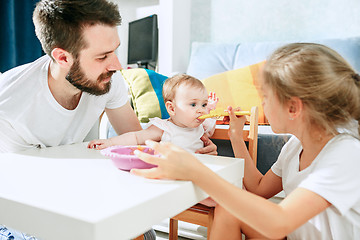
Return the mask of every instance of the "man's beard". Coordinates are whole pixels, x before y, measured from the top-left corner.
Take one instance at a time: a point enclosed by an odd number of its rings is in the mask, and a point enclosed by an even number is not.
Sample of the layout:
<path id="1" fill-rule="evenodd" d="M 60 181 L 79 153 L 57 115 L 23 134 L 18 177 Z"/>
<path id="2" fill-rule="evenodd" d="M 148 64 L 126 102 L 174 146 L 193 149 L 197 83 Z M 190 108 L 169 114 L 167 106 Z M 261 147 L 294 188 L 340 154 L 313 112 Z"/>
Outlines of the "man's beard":
<path id="1" fill-rule="evenodd" d="M 111 85 L 111 81 L 110 81 L 106 83 L 102 83 L 103 79 L 110 77 L 116 72 L 114 71 L 109 71 L 105 73 L 102 73 L 95 82 L 92 81 L 86 77 L 84 73 L 81 69 L 79 60 L 77 58 L 71 67 L 71 68 L 69 72 L 65 78 L 74 86 L 78 89 L 84 92 L 97 96 L 105 94 L 109 92 Z M 102 88 L 101 85 L 105 85 Z"/>

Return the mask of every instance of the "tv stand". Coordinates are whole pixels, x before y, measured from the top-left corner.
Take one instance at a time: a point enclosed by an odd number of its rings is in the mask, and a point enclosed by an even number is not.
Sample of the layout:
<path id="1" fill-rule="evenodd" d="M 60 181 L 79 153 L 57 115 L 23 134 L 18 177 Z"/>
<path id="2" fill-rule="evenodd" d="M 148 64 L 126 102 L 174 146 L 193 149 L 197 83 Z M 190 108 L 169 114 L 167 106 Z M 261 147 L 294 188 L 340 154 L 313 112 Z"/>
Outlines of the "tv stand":
<path id="1" fill-rule="evenodd" d="M 156 66 L 156 63 L 148 62 L 137 62 L 138 69 L 139 68 L 145 68 L 151 70 L 155 70 Z"/>

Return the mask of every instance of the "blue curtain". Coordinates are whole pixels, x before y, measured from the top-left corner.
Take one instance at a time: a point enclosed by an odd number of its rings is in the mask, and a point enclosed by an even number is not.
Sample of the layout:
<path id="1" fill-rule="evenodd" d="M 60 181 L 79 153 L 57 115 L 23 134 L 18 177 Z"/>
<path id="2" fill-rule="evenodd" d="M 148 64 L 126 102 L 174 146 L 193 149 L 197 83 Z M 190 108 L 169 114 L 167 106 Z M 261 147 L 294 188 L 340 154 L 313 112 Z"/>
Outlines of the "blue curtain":
<path id="1" fill-rule="evenodd" d="M 35 29 L 32 20 L 32 15 L 35 5 L 38 0 L 0 0 L 0 53 L 0 72 L 4 72 L 16 66 L 33 61 L 43 54 L 40 43 L 35 34 Z"/>

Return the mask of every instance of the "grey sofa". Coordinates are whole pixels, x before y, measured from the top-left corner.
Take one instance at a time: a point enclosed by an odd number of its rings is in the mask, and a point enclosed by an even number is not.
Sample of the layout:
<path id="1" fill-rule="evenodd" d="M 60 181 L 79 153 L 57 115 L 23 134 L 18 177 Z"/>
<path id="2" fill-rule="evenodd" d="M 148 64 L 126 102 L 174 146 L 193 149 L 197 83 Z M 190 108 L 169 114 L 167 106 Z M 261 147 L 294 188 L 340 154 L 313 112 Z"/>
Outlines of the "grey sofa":
<path id="1" fill-rule="evenodd" d="M 187 70 L 187 74 L 203 79 L 219 73 L 240 68 L 263 61 L 277 48 L 290 42 L 268 42 L 246 43 L 235 43 L 231 44 L 219 43 L 206 43 L 194 42 L 192 46 L 189 64 Z M 269 126 L 259 126 L 257 167 L 264 174 L 277 159 L 281 149 L 284 144 L 288 139 L 290 135 L 277 135 L 272 132 Z M 302 41 L 298 42 L 313 42 L 323 44 L 335 50 L 339 53 L 360 73 L 360 37 L 352 37 L 354 38 L 334 39 L 329 39 Z M 225 140 L 215 140 L 214 142 L 218 147 L 219 155 L 233 156 L 233 154 L 230 142 Z"/>

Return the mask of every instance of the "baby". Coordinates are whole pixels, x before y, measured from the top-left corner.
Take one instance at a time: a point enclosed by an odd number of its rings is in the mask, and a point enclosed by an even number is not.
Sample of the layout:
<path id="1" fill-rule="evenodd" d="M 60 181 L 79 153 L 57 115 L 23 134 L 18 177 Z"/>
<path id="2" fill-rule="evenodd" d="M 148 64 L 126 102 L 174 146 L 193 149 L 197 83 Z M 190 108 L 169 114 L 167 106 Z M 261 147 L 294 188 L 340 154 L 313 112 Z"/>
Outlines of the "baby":
<path id="1" fill-rule="evenodd" d="M 183 148 L 190 152 L 194 152 L 204 146 L 203 142 L 200 138 L 206 133 L 209 137 L 214 133 L 216 120 L 212 119 L 200 120 L 199 117 L 210 112 L 210 110 L 214 109 L 218 100 L 214 92 L 208 95 L 206 88 L 201 81 L 191 76 L 184 74 L 178 74 L 166 80 L 163 86 L 163 96 L 166 109 L 170 116 L 169 119 L 152 118 L 142 131 L 130 132 L 112 138 L 95 140 L 91 141 L 88 145 L 89 148 L 103 149 L 115 145 L 143 145 L 149 139 L 159 142 L 170 142 Z"/>

